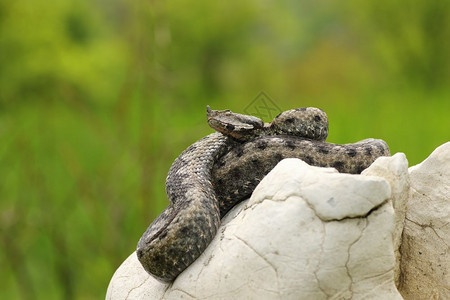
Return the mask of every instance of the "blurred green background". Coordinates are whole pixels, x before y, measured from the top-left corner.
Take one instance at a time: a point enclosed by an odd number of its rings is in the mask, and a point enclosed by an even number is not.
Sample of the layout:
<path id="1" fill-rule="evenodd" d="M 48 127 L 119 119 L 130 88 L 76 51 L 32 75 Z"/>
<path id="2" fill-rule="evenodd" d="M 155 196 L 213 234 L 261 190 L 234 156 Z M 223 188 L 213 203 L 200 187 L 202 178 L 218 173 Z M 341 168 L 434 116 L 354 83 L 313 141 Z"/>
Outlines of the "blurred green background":
<path id="1" fill-rule="evenodd" d="M 174 158 L 190 144 L 212 131 L 205 122 L 205 106 L 242 112 L 263 90 L 281 110 L 307 106 L 320 107 L 328 113 L 330 124 L 329 142 L 347 143 L 370 137 L 381 138 L 387 141 L 393 152 L 405 152 L 411 166 L 425 159 L 435 147 L 450 139 L 450 2 L 441 0 L 379 1 L 352 0 L 348 1 L 315 0 L 289 1 L 190 1 L 60 0 L 52 1 L 0 0 L 0 194 L 1 266 L 0 299 L 102 299 L 115 268 L 134 250 L 139 238 L 150 222 L 167 204 L 165 193 L 165 177 Z"/>

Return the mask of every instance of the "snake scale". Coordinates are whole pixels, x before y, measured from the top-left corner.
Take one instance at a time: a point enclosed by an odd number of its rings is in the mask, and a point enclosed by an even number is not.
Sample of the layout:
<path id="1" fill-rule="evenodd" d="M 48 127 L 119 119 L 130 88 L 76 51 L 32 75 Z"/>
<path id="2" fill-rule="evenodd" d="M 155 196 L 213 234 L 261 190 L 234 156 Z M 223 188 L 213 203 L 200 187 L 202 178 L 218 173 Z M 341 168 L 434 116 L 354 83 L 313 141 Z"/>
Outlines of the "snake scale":
<path id="1" fill-rule="evenodd" d="M 352 173 L 359 173 L 366 168 L 378 157 L 390 155 L 388 146 L 384 141 L 377 139 L 367 139 L 356 143 L 340 145 L 325 142 L 328 134 L 328 121 L 326 113 L 319 109 L 310 107 L 290 110 L 281 113 L 269 124 L 256 117 L 234 113 L 229 110 L 215 111 L 207 106 L 207 123 L 217 131 L 201 139 L 190 146 L 178 156 L 170 168 L 166 181 L 166 191 L 170 204 L 150 225 L 138 242 L 137 251 L 138 258 L 145 270 L 159 280 L 165 282 L 171 282 L 186 268 L 201 255 L 216 234 L 222 217 L 237 203 L 249 197 L 254 189 L 266 174 L 275 167 L 278 162 L 285 158 L 299 158 L 311 165 L 323 167 L 335 167 L 339 172 Z"/>

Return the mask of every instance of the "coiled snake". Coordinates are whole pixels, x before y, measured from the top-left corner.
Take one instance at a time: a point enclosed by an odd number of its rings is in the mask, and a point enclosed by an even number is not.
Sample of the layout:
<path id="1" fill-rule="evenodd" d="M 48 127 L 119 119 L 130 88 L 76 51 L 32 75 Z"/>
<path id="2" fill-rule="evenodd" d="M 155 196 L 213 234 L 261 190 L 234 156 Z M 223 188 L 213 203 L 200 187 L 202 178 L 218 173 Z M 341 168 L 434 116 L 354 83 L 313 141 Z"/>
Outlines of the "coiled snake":
<path id="1" fill-rule="evenodd" d="M 172 164 L 166 180 L 166 191 L 170 204 L 151 224 L 140 239 L 137 248 L 137 256 L 145 270 L 159 280 L 165 282 L 171 282 L 187 267 L 200 256 L 217 232 L 222 217 L 237 203 L 250 196 L 253 190 L 266 174 L 280 161 L 285 158 L 299 158 L 311 165 L 325 167 L 335 167 L 339 172 L 352 173 L 359 173 L 370 165 L 377 157 L 389 155 L 389 148 L 383 140 L 367 139 L 356 143 L 340 145 L 325 142 L 328 132 L 328 121 L 326 113 L 317 108 L 302 108 L 286 111 L 278 115 L 271 123 L 267 124 L 257 117 L 234 113 L 228 110 L 218 111 L 211 110 L 208 105 L 207 110 L 208 124 L 217 131 L 201 139 L 187 148 Z"/>

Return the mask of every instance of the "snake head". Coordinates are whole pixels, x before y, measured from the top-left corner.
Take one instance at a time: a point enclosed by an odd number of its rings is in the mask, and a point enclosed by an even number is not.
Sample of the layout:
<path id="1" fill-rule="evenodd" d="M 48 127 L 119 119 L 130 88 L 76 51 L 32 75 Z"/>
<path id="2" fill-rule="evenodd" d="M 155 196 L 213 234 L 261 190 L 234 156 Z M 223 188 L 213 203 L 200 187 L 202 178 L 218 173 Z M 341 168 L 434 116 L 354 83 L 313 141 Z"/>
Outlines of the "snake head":
<path id="1" fill-rule="evenodd" d="M 254 136 L 258 135 L 259 131 L 264 127 L 264 122 L 260 119 L 253 116 L 234 113 L 230 110 L 212 110 L 208 104 L 207 109 L 207 120 L 210 127 L 219 132 L 225 135 L 230 136 L 238 140 L 244 141 L 249 139 Z"/>

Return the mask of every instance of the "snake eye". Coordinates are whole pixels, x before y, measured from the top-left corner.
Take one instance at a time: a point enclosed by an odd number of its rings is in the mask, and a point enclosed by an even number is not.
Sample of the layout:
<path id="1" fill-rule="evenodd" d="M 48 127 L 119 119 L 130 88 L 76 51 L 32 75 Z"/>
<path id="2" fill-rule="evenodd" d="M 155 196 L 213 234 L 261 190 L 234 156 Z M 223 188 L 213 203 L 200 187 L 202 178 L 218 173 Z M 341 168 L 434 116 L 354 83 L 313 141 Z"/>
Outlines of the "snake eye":
<path id="1" fill-rule="evenodd" d="M 232 124 L 226 124 L 226 126 L 225 126 L 227 130 L 231 131 L 235 129 L 235 126 Z"/>
<path id="2" fill-rule="evenodd" d="M 321 117 L 319 115 L 315 115 L 314 120 L 315 118 L 316 123 L 317 122 L 321 121 Z"/>

